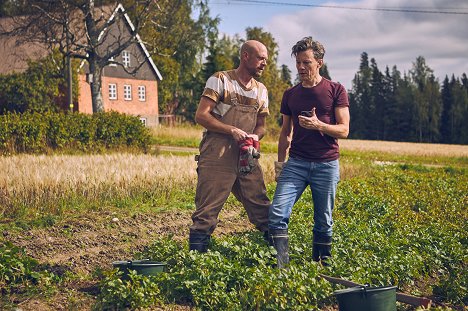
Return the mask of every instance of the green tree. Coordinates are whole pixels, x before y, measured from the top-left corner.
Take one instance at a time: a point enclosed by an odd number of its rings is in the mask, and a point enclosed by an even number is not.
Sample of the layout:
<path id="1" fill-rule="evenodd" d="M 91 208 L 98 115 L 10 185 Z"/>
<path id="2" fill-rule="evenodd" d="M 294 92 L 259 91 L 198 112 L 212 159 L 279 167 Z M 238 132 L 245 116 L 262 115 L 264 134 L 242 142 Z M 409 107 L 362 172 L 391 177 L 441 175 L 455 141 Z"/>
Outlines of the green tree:
<path id="1" fill-rule="evenodd" d="M 22 6 L 23 1 L 10 1 L 10 3 L 20 4 L 9 12 L 13 14 L 22 14 L 17 16 L 11 16 L 10 21 L 5 27 L 0 27 L 0 35 L 16 36 L 18 45 L 25 43 L 36 43 L 47 48 L 52 52 L 56 48 L 65 57 L 72 57 L 87 61 L 92 80 L 90 84 L 93 112 L 100 112 L 104 109 L 102 97 L 102 72 L 104 67 L 111 63 L 113 58 L 118 56 L 129 47 L 138 44 L 138 34 L 142 26 L 151 21 L 151 17 L 158 11 L 158 2 L 152 0 L 124 1 L 129 5 L 125 7 L 132 16 L 133 29 L 124 26 L 124 12 L 120 8 L 113 19 L 110 18 L 117 6 L 115 1 L 105 0 L 59 0 L 55 1 L 29 0 L 26 6 Z M 129 35 L 122 35 L 112 44 L 104 46 L 101 39 L 110 36 L 117 26 L 121 31 L 124 27 L 129 31 Z M 123 68 L 130 73 L 135 73 L 144 62 L 136 63 L 131 69 Z"/>
<path id="2" fill-rule="evenodd" d="M 446 76 L 442 84 L 441 97 L 443 110 L 442 108 L 442 114 L 440 126 L 441 142 L 446 143 L 453 143 L 453 134 L 454 130 L 453 126 L 454 122 L 454 117 L 453 113 L 454 101 L 451 84 L 449 80 L 448 76 Z M 454 80 L 454 77 L 451 78 Z"/>
<path id="3" fill-rule="evenodd" d="M 292 73 L 288 66 L 283 64 L 282 66 L 281 64 L 281 68 L 280 70 L 281 74 L 281 78 L 288 86 L 292 86 Z"/>
<path id="4" fill-rule="evenodd" d="M 141 29 L 141 34 L 149 49 L 157 66 L 164 74 L 164 78 L 160 84 L 158 97 L 161 111 L 165 114 L 173 114 L 177 113 L 185 115 L 189 119 L 193 119 L 194 113 L 198 103 L 202 88 L 203 82 L 199 73 L 202 67 L 204 52 L 217 35 L 217 26 L 220 20 L 209 17 L 209 10 L 206 1 L 178 0 L 162 0 L 157 2 L 159 9 L 153 12 L 151 19 L 154 23 L 148 23 Z"/>
<path id="5" fill-rule="evenodd" d="M 280 106 L 283 93 L 289 86 L 288 82 L 283 79 L 281 75 L 281 72 L 278 66 L 278 61 L 279 47 L 271 33 L 262 31 L 264 29 L 256 27 L 252 28 L 246 28 L 246 36 L 247 40 L 257 40 L 263 43 L 267 49 L 269 58 L 265 69 L 260 80 L 268 88 L 269 100 L 270 120 L 274 120 L 277 122 L 271 122 L 268 124 L 274 124 L 279 125 L 281 121 Z"/>
<path id="6" fill-rule="evenodd" d="M 463 99 L 461 103 L 462 109 L 462 120 L 468 120 L 468 80 L 467 76 L 464 72 L 461 77 L 462 95 Z M 468 122 L 462 122 L 462 124 L 459 143 L 462 144 L 468 144 Z"/>
<path id="7" fill-rule="evenodd" d="M 55 52 L 44 58 L 35 62 L 29 62 L 27 71 L 20 73 L 16 73 L 8 75 L 0 75 L 0 115 L 8 111 L 22 113 L 27 111 L 32 112 L 58 111 L 61 105 L 64 109 L 66 101 L 64 97 L 64 91 L 66 83 L 60 64 L 64 60 L 58 51 Z M 76 102 L 78 91 L 78 79 L 76 73 L 79 65 L 78 62 L 74 62 L 73 78 L 74 82 L 73 96 Z"/>
<path id="8" fill-rule="evenodd" d="M 416 116 L 413 113 L 413 109 L 412 104 L 414 101 L 414 89 L 411 80 L 408 75 L 404 74 L 400 82 L 396 91 L 396 103 L 401 117 L 398 122 L 399 124 L 399 141 L 415 141 L 417 138 L 413 135 L 412 137 L 411 131 L 413 127 L 412 125 Z"/>
<path id="9" fill-rule="evenodd" d="M 386 105 L 385 92 L 384 77 L 378 67 L 376 60 L 372 57 L 370 67 L 371 71 L 370 90 L 370 100 L 367 106 L 369 115 L 366 131 L 369 139 L 383 139 L 383 128 L 384 120 L 385 116 L 384 111 Z"/>
<path id="10" fill-rule="evenodd" d="M 386 68 L 385 77 L 386 106 L 384 107 L 383 130 L 383 140 L 388 140 L 399 141 L 403 140 L 407 132 L 408 122 L 405 122 L 408 116 L 405 112 L 406 106 L 399 97 L 404 90 L 402 77 L 400 71 L 394 65 L 390 73 L 389 67 Z"/>
<path id="11" fill-rule="evenodd" d="M 324 77 L 329 80 L 332 80 L 330 75 L 329 72 L 328 67 L 326 63 L 325 62 L 321 68 L 320 67 L 319 74 L 323 77 Z"/>
<path id="12" fill-rule="evenodd" d="M 451 141 L 453 143 L 462 144 L 466 144 L 468 141 L 468 127 L 466 124 L 466 118 L 468 115 L 468 94 L 460 79 L 456 79 L 453 75 L 450 84 L 450 88 L 453 95 L 453 104 L 450 111 L 451 127 L 452 132 Z"/>
<path id="13" fill-rule="evenodd" d="M 372 71 L 369 65 L 368 53 L 364 52 L 361 55 L 361 59 L 359 69 L 352 82 L 352 89 L 349 94 L 350 104 L 350 113 L 352 121 L 350 124 L 350 138 L 356 138 L 365 139 L 369 137 L 367 122 L 370 117 L 371 90 L 370 89 L 371 77 Z"/>
<path id="14" fill-rule="evenodd" d="M 439 134 L 439 123 L 442 107 L 440 97 L 440 86 L 433 74 L 433 70 L 427 66 L 424 57 L 419 56 L 413 64 L 413 67 L 410 71 L 410 76 L 414 86 L 414 91 L 415 91 L 413 111 L 415 116 L 413 132 L 416 132 L 417 141 L 422 142 L 434 142 L 438 140 Z"/>
<path id="15" fill-rule="evenodd" d="M 220 71 L 229 70 L 237 67 L 240 61 L 239 58 L 240 39 L 236 37 L 237 38 L 231 38 L 225 34 L 223 37 L 217 40 L 211 40 L 209 49 L 208 50 L 208 54 L 202 70 L 203 78 L 205 81 L 212 75 L 216 72 Z"/>

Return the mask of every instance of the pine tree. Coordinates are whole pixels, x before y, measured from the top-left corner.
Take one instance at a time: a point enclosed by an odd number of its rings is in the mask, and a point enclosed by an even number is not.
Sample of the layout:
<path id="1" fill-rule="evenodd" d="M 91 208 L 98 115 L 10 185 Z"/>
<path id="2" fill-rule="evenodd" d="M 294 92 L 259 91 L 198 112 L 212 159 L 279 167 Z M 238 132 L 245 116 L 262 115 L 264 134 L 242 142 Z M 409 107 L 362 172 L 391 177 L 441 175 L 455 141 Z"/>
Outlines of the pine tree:
<path id="1" fill-rule="evenodd" d="M 414 95 L 413 86 L 408 75 L 404 74 L 402 79 L 398 78 L 398 86 L 395 91 L 395 98 L 398 115 L 397 122 L 398 130 L 397 141 L 415 141 L 416 137 L 411 133 L 412 125 L 415 117 L 413 113 L 413 109 Z"/>
<path id="2" fill-rule="evenodd" d="M 441 95 L 442 105 L 443 109 L 442 110 L 442 114 L 440 126 L 441 140 L 442 143 L 452 143 L 452 131 L 453 133 L 452 125 L 453 123 L 452 108 L 454 104 L 452 89 L 449 80 L 447 75 L 443 81 Z"/>
<path id="3" fill-rule="evenodd" d="M 350 124 L 350 138 L 361 139 L 366 139 L 370 137 L 366 125 L 369 119 L 369 105 L 371 101 L 370 88 L 371 70 L 369 66 L 368 54 L 364 51 L 361 55 L 361 60 L 359 70 L 356 74 L 352 82 L 352 89 L 349 93 L 350 105 L 350 113 L 352 122 Z"/>
<path id="4" fill-rule="evenodd" d="M 426 65 L 424 57 L 418 56 L 410 73 L 411 79 L 414 86 L 414 103 L 413 110 L 415 117 L 413 124 L 412 132 L 417 138 L 416 140 L 420 142 L 431 142 L 437 140 L 439 134 L 438 131 L 438 124 L 440 116 L 441 104 L 439 97 L 439 91 L 440 87 L 438 82 L 434 77 L 433 70 Z"/>
<path id="5" fill-rule="evenodd" d="M 371 61 L 371 66 L 370 64 L 372 75 L 371 73 L 370 89 L 371 99 L 369 105 L 369 116 L 367 124 L 367 131 L 370 135 L 370 139 L 383 139 L 383 128 L 384 120 L 385 116 L 384 111 L 386 105 L 385 92 L 383 77 L 374 58 L 372 58 Z"/>

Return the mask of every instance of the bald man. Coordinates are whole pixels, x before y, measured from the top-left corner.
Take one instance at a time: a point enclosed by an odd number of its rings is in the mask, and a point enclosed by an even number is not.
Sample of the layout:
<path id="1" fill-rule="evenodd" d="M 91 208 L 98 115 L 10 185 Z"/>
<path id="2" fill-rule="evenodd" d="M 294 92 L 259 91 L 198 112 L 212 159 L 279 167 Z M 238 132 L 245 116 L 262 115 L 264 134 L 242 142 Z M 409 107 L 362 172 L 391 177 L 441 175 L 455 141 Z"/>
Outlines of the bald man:
<path id="1" fill-rule="evenodd" d="M 240 55 L 240 64 L 238 68 L 213 74 L 207 81 L 195 117 L 196 122 L 205 128 L 199 150 L 198 165 L 197 170 L 198 178 L 195 201 L 196 209 L 192 216 L 193 223 L 190 228 L 189 241 L 189 249 L 205 253 L 209 245 L 210 238 L 218 223 L 218 216 L 231 191 L 245 208 L 250 222 L 267 237 L 268 233 L 268 214 L 270 201 L 266 194 L 266 189 L 263 177 L 263 172 L 256 158 L 252 172 L 246 174 L 241 172 L 239 165 L 239 142 L 251 137 L 255 141 L 261 140 L 265 132 L 265 118 L 269 115 L 268 104 L 268 94 L 266 86 L 254 79 L 260 77 L 267 64 L 268 55 L 266 47 L 260 42 L 253 40 L 249 40 L 242 45 Z"/>

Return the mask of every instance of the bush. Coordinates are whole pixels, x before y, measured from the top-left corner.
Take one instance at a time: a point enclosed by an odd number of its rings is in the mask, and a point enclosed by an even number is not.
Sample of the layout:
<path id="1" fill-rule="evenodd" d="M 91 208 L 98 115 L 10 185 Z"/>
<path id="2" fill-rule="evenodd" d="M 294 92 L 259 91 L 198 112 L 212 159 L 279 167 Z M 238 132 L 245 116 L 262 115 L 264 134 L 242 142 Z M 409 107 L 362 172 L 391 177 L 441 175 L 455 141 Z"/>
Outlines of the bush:
<path id="1" fill-rule="evenodd" d="M 99 152 L 103 150 L 119 149 L 127 149 L 138 150 L 146 152 L 151 141 L 151 135 L 148 129 L 143 126 L 137 117 L 122 114 L 114 112 L 106 113 L 99 113 L 91 115 L 75 113 L 57 113 L 53 112 L 37 113 L 23 113 L 25 114 L 10 113 L 0 116 L 0 154 L 28 153 L 69 152 L 77 151 L 82 152 Z"/>

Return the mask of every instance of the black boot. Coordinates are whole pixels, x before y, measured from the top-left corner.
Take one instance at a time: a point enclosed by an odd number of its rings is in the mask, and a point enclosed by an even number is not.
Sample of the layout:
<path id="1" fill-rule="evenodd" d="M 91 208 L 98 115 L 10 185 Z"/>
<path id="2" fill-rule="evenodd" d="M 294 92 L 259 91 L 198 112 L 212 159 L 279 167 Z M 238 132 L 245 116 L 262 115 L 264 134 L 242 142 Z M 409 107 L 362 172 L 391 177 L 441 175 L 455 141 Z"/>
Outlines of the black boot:
<path id="1" fill-rule="evenodd" d="M 263 237 L 264 241 L 268 243 L 269 246 L 274 246 L 273 243 L 273 241 L 268 230 L 263 232 Z"/>
<path id="2" fill-rule="evenodd" d="M 269 232 L 271 240 L 277 252 L 277 267 L 281 269 L 286 267 L 289 263 L 289 257 L 288 250 L 289 252 L 288 241 L 288 229 L 271 229 Z"/>
<path id="3" fill-rule="evenodd" d="M 320 261 L 323 266 L 330 266 L 331 256 L 332 237 L 328 236 L 318 233 L 314 233 L 313 242 L 312 257 L 313 261 L 319 262 Z"/>
<path id="4" fill-rule="evenodd" d="M 203 253 L 207 252 L 209 243 L 210 241 L 210 235 L 202 233 L 194 232 L 190 232 L 189 237 L 189 250 L 194 250 Z"/>

